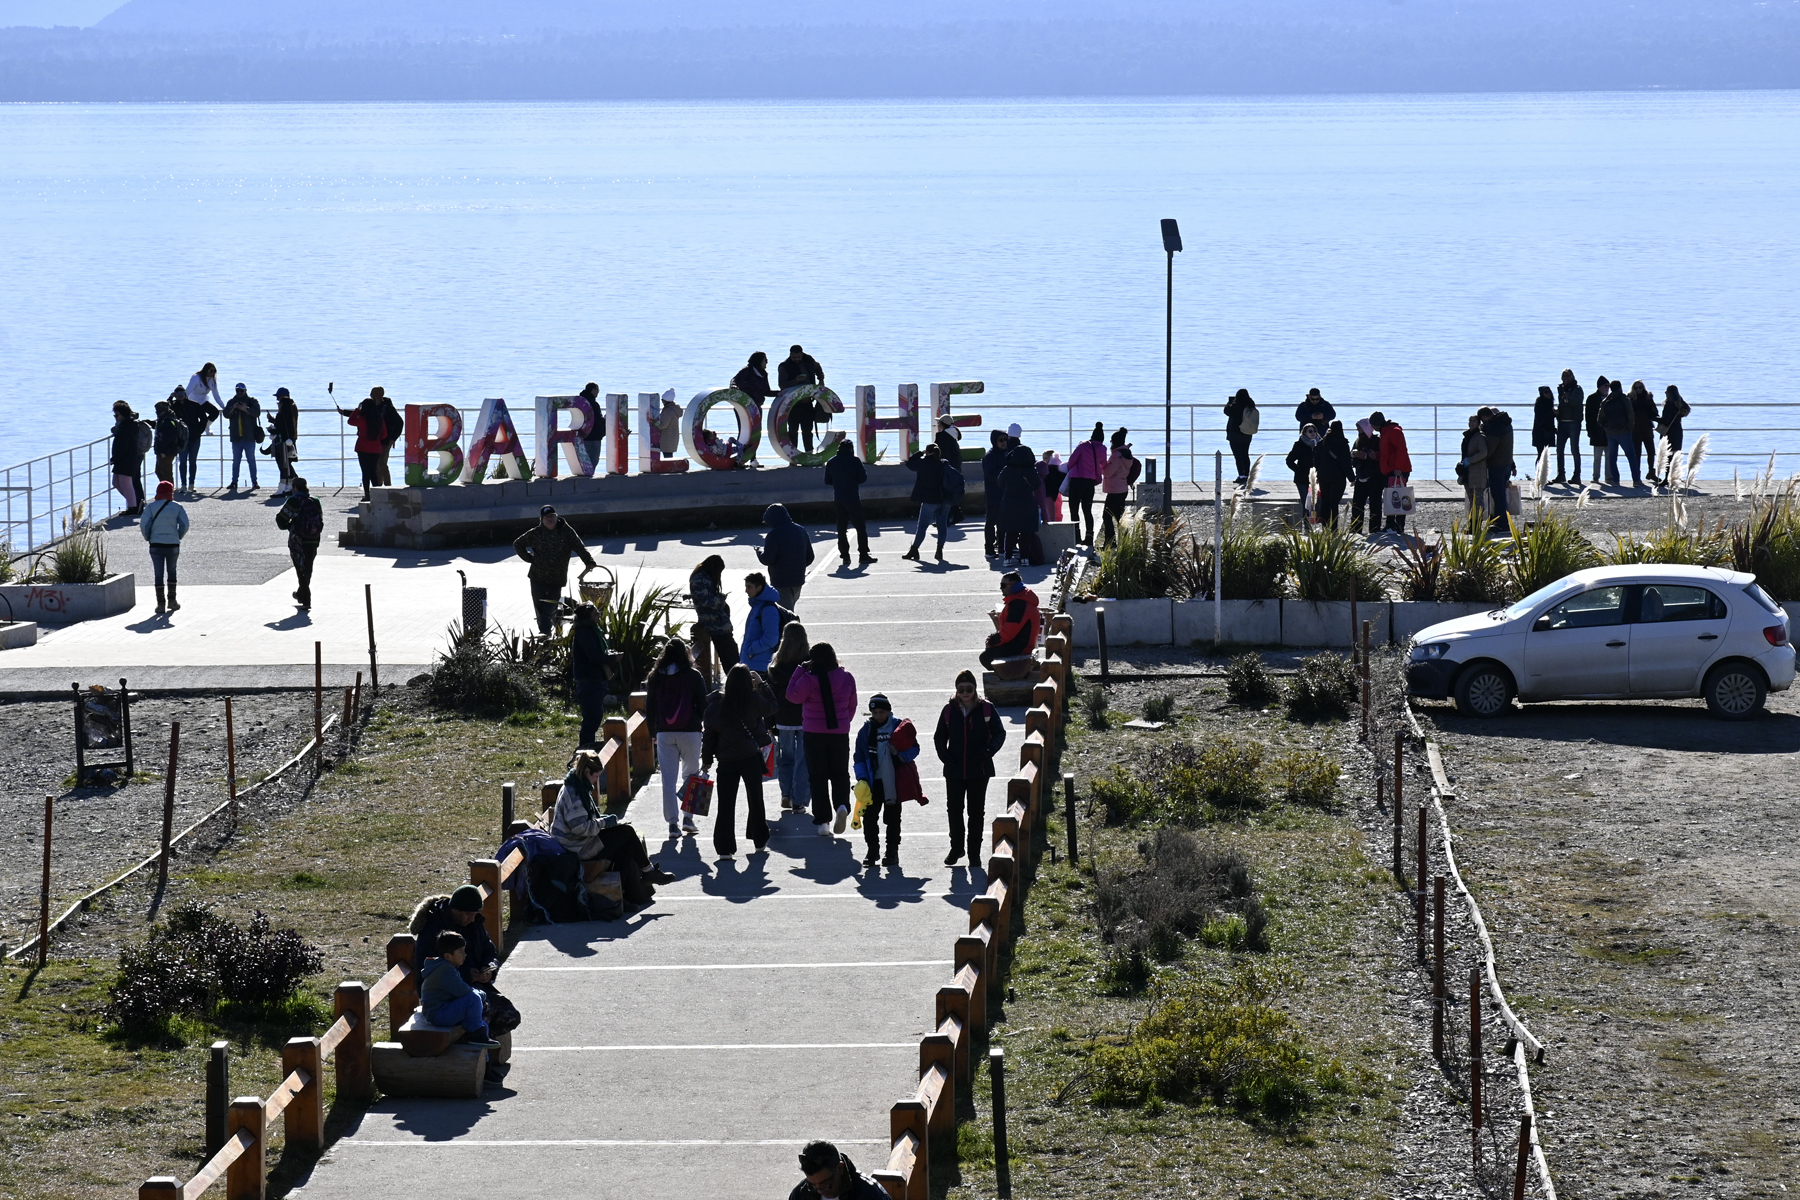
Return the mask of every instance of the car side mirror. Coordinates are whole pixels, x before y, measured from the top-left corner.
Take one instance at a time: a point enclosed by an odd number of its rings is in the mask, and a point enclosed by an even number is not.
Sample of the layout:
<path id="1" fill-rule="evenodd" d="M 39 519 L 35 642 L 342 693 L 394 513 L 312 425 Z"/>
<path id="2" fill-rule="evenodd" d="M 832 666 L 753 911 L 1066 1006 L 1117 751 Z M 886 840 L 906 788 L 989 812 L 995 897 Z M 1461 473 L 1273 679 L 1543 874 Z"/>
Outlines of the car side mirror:
<path id="1" fill-rule="evenodd" d="M 1550 618 L 1547 614 L 1537 618 L 1532 627 L 1532 632 L 1538 632 L 1549 631 L 1552 627 Z"/>

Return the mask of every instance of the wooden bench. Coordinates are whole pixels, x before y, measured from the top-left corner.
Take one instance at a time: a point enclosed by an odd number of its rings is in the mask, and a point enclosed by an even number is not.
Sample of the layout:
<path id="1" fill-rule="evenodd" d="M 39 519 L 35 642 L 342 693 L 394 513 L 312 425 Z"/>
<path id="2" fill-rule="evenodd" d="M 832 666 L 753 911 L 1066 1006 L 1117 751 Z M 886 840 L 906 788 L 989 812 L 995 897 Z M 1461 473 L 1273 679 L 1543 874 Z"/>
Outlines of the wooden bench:
<path id="1" fill-rule="evenodd" d="M 371 1047 L 370 1064 L 375 1083 L 385 1095 L 414 1097 L 479 1098 L 484 1086 L 488 1062 L 505 1062 L 510 1056 L 510 1034 L 499 1035 L 500 1048 L 492 1051 L 458 1042 L 465 1033 L 460 1026 L 446 1027 L 429 1024 L 421 1012 L 415 1011 L 396 1032 L 394 1041 L 376 1043 Z"/>
<path id="2" fill-rule="evenodd" d="M 1027 673 L 1010 679 L 1001 673 L 1000 668 L 1007 668 L 1009 664 L 1023 664 L 1028 670 L 1034 667 L 1034 660 L 1029 658 L 997 660 L 994 670 L 984 671 L 982 683 L 984 697 L 997 707 L 1030 707 L 1037 681 L 1034 673 Z"/>

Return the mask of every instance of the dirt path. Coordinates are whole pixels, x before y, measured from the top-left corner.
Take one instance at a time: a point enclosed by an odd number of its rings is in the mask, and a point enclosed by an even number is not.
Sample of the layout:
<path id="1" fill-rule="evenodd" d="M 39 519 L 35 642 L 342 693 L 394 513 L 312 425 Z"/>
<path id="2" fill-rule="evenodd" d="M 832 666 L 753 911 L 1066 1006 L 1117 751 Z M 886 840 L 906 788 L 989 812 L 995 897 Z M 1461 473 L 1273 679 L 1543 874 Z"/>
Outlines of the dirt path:
<path id="1" fill-rule="evenodd" d="M 1500 953 L 1502 979 L 1520 1012 L 1549 1046 L 1549 1063 L 1533 1073 L 1543 1137 L 1562 1197 L 1780 1196 L 1800 1177 L 1800 1102 L 1792 1086 L 1800 1071 L 1800 1003 L 1793 964 L 1800 945 L 1800 875 L 1790 850 L 1800 830 L 1800 695 L 1772 695 L 1767 716 L 1741 725 L 1710 720 L 1700 702 L 1539 704 L 1490 722 L 1463 721 L 1446 705 L 1421 708 L 1459 794 L 1448 806 L 1462 864 L 1489 918 Z"/>

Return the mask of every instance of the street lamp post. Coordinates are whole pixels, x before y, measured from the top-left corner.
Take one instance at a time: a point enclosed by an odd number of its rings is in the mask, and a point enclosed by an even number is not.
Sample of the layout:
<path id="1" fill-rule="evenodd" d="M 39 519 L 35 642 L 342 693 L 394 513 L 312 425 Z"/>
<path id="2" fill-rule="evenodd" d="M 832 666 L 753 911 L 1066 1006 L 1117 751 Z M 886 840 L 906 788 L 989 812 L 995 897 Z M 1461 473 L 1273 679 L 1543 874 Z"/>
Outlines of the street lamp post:
<path id="1" fill-rule="evenodd" d="M 1165 453 L 1162 508 L 1165 518 L 1172 516 L 1173 468 L 1172 425 L 1172 321 L 1173 255 L 1183 249 L 1177 220 L 1161 219 L 1161 235 L 1167 258 L 1166 312 L 1165 335 Z"/>

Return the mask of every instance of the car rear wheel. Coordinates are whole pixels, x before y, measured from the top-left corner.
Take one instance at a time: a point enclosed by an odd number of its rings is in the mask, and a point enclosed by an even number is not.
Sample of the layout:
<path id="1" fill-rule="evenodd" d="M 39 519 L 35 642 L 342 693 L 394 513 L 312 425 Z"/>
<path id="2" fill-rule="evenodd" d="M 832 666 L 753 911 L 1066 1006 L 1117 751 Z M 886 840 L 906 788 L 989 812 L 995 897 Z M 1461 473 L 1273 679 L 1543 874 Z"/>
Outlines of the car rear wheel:
<path id="1" fill-rule="evenodd" d="M 1454 685 L 1453 696 L 1459 714 L 1466 717 L 1493 718 L 1509 709 L 1513 697 L 1511 680 L 1503 669 L 1495 664 L 1481 662 L 1463 671 Z"/>
<path id="2" fill-rule="evenodd" d="M 1728 720 L 1744 720 L 1752 718 L 1763 709 L 1767 688 L 1759 672 L 1746 662 L 1723 663 L 1708 673 L 1703 686 L 1703 695 L 1709 709 L 1715 717 Z"/>

